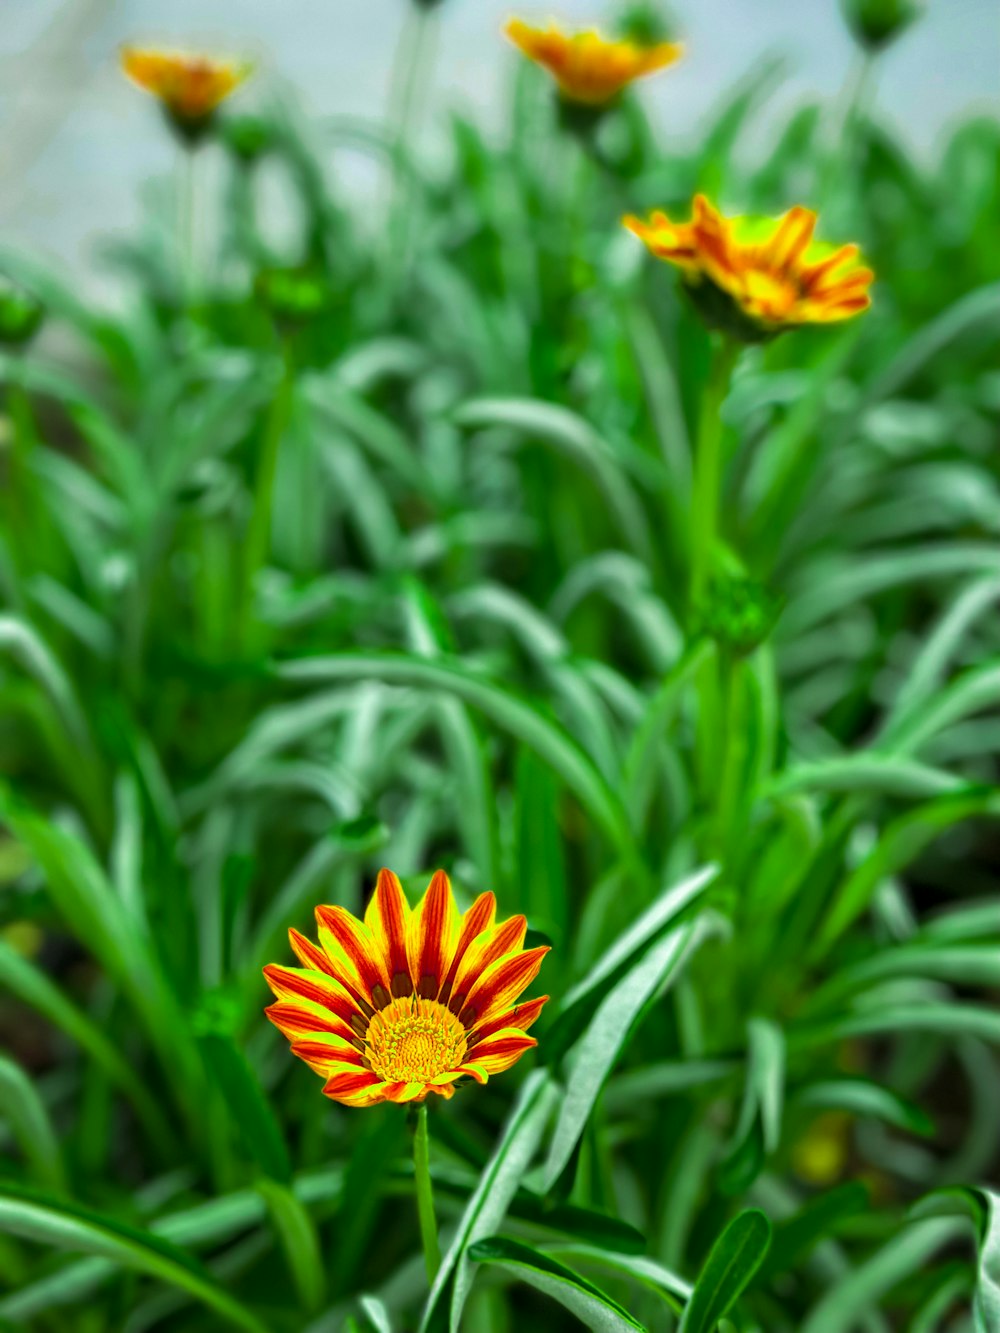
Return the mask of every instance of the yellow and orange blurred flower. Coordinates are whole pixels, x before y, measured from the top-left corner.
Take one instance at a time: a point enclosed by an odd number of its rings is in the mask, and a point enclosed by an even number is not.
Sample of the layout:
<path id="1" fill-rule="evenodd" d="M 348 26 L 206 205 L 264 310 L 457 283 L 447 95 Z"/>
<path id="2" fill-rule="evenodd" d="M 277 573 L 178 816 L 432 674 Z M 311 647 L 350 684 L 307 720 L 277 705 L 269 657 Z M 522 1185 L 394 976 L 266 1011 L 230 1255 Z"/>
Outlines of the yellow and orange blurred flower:
<path id="1" fill-rule="evenodd" d="M 813 240 L 818 215 L 805 207 L 794 207 L 780 219 L 726 218 L 701 194 L 694 201 L 692 221 L 673 223 L 664 212 L 654 212 L 648 222 L 628 215 L 622 223 L 644 242 L 653 255 L 677 266 L 706 322 L 752 342 L 798 326 L 842 321 L 863 312 L 871 303 L 868 291 L 875 274 L 860 262 L 857 245 L 830 246 Z"/>
<path id="2" fill-rule="evenodd" d="M 595 107 L 605 106 L 612 101 L 633 81 L 671 65 L 681 56 L 683 49 L 679 44 L 662 42 L 646 46 L 627 40 L 616 41 L 606 39 L 593 29 L 566 35 L 555 24 L 546 29 L 533 27 L 518 19 L 511 19 L 505 27 L 505 33 L 528 58 L 547 69 L 556 81 L 561 97 L 567 101 Z"/>
<path id="3" fill-rule="evenodd" d="M 157 97 L 172 120 L 182 126 L 196 126 L 206 124 L 218 107 L 248 76 L 253 68 L 250 62 L 228 59 L 221 59 L 198 53 L 126 46 L 121 51 L 121 66 L 126 75 L 141 88 Z"/>
<path id="4" fill-rule="evenodd" d="M 468 1077 L 480 1083 L 512 1066 L 536 1041 L 526 1033 L 549 997 L 515 1003 L 537 975 L 547 947 L 523 949 L 527 921 L 519 915 L 497 925 L 495 895 L 484 892 L 463 915 L 458 912 L 447 875 L 438 870 L 419 905 L 411 911 L 396 875 L 383 869 L 362 922 L 338 905 L 316 908 L 320 947 L 292 929 L 289 940 L 302 968 L 268 965 L 263 972 L 277 999 L 265 1012 L 290 1041 L 292 1051 L 325 1079 L 324 1094 L 349 1106 L 367 1106 L 381 1101 L 420 1102 L 431 1092 L 450 1099 L 458 1080 Z"/>

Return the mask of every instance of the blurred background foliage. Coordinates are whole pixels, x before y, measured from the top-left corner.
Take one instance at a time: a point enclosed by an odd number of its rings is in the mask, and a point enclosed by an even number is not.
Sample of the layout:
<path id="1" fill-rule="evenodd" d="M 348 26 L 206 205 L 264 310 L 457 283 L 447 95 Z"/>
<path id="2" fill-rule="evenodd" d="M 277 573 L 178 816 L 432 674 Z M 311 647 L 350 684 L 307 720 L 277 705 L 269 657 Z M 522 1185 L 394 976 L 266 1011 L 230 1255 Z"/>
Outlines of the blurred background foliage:
<path id="1" fill-rule="evenodd" d="M 567 120 L 540 71 L 520 63 L 501 135 L 452 114 L 447 162 L 428 168 L 411 133 L 428 80 L 435 11 L 418 6 L 399 56 L 400 104 L 390 124 L 308 123 L 286 102 L 226 114 L 198 152 L 185 151 L 140 234 L 105 248 L 127 300 L 98 304 L 22 249 L 0 248 L 0 507 L 0 1041 L 0 1326 L 61 1331 L 428 1329 L 674 1328 L 779 1333 L 983 1333 L 1000 1327 L 1000 1226 L 996 1212 L 1000 924 L 997 890 L 999 635 L 1000 125 L 984 115 L 957 125 L 934 161 L 918 163 L 870 111 L 882 49 L 918 18 L 910 4 L 851 0 L 846 16 L 859 39 L 858 77 L 837 104 L 799 105 L 763 159 L 749 165 L 737 145 L 780 87 L 780 70 L 764 64 L 720 103 L 689 151 L 670 144 L 632 96 L 590 128 Z M 448 1262 L 428 1298 L 412 1205 L 406 1116 L 393 1105 L 358 1113 L 330 1104 L 263 1019 L 262 963 L 287 958 L 286 927 L 306 929 L 318 900 L 360 909 L 382 863 L 415 891 L 443 864 L 465 900 L 486 887 L 552 946 L 541 980 L 552 996 L 534 1061 L 433 1111 L 432 1164 Z M 859 241 L 878 274 L 872 312 L 840 329 L 793 333 L 744 353 L 725 404 L 724 569 L 697 615 L 687 606 L 691 457 L 711 347 L 670 270 L 646 262 L 618 222 L 626 208 L 684 214 L 700 189 L 734 212 L 778 214 L 797 201 L 819 208 L 824 238 Z M 378 198 L 359 204 L 328 165 L 345 142 L 380 164 Z M 674 19 L 634 8 L 620 19 L 635 33 Z"/>

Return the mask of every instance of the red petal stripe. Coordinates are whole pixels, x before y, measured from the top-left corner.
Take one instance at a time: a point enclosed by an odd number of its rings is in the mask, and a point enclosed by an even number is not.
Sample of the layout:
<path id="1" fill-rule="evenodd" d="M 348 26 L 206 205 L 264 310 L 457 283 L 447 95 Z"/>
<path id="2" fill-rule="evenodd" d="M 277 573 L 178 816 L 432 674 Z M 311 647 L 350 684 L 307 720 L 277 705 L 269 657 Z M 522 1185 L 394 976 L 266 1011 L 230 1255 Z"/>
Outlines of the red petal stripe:
<path id="1" fill-rule="evenodd" d="M 451 943 L 454 915 L 454 902 L 448 877 L 442 870 L 434 874 L 427 891 L 416 913 L 414 947 L 411 957 L 412 973 L 419 994 L 425 998 L 436 998 L 444 976 L 446 955 Z"/>
<path id="2" fill-rule="evenodd" d="M 403 997 L 413 993 L 413 984 L 406 949 L 408 906 L 398 878 L 393 872 L 383 868 L 379 873 L 375 891 L 365 915 L 365 921 L 383 958 L 392 997 Z"/>

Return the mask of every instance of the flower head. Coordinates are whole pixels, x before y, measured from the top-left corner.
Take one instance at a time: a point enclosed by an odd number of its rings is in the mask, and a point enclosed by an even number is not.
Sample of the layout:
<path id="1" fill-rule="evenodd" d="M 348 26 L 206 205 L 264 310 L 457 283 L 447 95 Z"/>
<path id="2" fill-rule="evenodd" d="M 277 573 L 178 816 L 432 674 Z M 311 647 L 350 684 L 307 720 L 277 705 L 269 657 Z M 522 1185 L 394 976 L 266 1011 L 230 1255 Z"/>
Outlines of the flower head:
<path id="1" fill-rule="evenodd" d="M 480 1083 L 512 1066 L 536 1041 L 526 1034 L 548 997 L 514 1003 L 537 976 L 546 947 L 523 950 L 526 925 L 523 915 L 496 924 L 494 894 L 484 892 L 463 915 L 458 913 L 447 875 L 437 871 L 419 905 L 411 911 L 395 874 L 383 869 L 362 922 L 339 906 L 317 906 L 319 948 L 293 929 L 289 940 L 302 968 L 268 965 L 263 972 L 278 1001 L 266 1010 L 271 1021 L 290 1039 L 292 1051 L 325 1079 L 324 1094 L 349 1106 L 366 1106 L 382 1101 L 421 1101 L 431 1092 L 451 1098 L 458 1080 L 467 1076 Z"/>
<path id="2" fill-rule="evenodd" d="M 556 80 L 561 97 L 567 101 L 600 108 L 611 102 L 634 80 L 670 65 L 681 56 L 683 48 L 677 44 L 664 42 L 647 46 L 628 40 L 616 41 L 604 39 L 597 31 L 589 30 L 567 35 L 552 24 L 548 29 L 534 28 L 518 19 L 512 19 L 506 26 L 506 34 L 528 58 L 546 68 Z"/>
<path id="3" fill-rule="evenodd" d="M 699 310 L 709 327 L 720 328 L 747 341 L 760 341 L 786 329 L 803 325 L 841 321 L 866 310 L 870 304 L 868 289 L 875 275 L 859 262 L 857 245 L 831 246 L 813 241 L 817 215 L 804 207 L 794 207 L 780 219 L 724 218 L 702 194 L 695 197 L 691 223 L 674 223 L 662 212 L 654 212 L 647 223 L 631 215 L 623 219 L 624 225 L 638 236 L 655 256 L 677 265 Z"/>
<path id="4" fill-rule="evenodd" d="M 127 76 L 141 88 L 159 98 L 170 119 L 177 127 L 191 132 L 205 128 L 218 107 L 248 76 L 252 68 L 249 62 L 215 58 L 202 54 L 127 46 L 121 51 L 121 65 Z"/>

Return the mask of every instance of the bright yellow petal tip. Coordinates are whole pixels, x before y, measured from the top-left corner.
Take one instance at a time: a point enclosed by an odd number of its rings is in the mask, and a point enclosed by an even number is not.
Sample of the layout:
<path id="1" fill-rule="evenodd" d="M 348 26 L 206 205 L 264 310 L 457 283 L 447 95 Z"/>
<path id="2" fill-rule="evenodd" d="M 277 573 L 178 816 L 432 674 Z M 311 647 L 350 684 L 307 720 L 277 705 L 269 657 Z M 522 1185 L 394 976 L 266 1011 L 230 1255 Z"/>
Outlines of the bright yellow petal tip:
<path id="1" fill-rule="evenodd" d="M 672 65 L 683 54 L 683 46 L 668 42 L 645 46 L 627 40 L 617 41 L 606 39 L 593 29 L 566 35 L 554 24 L 546 29 L 533 27 L 514 17 L 505 25 L 505 33 L 524 55 L 547 70 L 555 79 L 562 97 L 568 101 L 591 106 L 603 106 L 611 102 L 634 80 Z"/>
<path id="2" fill-rule="evenodd" d="M 628 214 L 622 224 L 640 238 L 654 256 L 678 266 L 706 322 L 753 341 L 793 327 L 842 321 L 858 314 L 870 307 L 869 289 L 875 274 L 860 262 L 857 245 L 834 247 L 814 241 L 817 213 L 801 206 L 794 207 L 780 219 L 725 218 L 704 195 L 695 196 L 691 222 L 674 223 L 661 211 L 652 212 L 647 222 Z"/>
<path id="3" fill-rule="evenodd" d="M 183 123 L 205 122 L 218 107 L 252 72 L 252 63 L 243 61 L 216 58 L 199 53 L 127 46 L 119 53 L 122 70 L 135 84 L 158 98 L 172 117 Z"/>
<path id="4" fill-rule="evenodd" d="M 430 1092 L 449 1099 L 463 1077 L 480 1083 L 510 1067 L 537 1042 L 526 1034 L 548 997 L 518 1003 L 519 996 L 535 980 L 547 948 L 523 949 L 526 921 L 520 915 L 497 925 L 494 895 L 483 893 L 464 915 L 458 912 L 447 875 L 438 870 L 420 904 L 411 911 L 396 875 L 383 869 L 362 922 L 338 906 L 317 907 L 319 946 L 292 929 L 289 940 L 301 968 L 270 964 L 263 972 L 277 1000 L 265 1012 L 290 1041 L 292 1051 L 324 1079 L 325 1095 L 348 1106 L 366 1106 L 385 1101 L 422 1101 Z"/>

